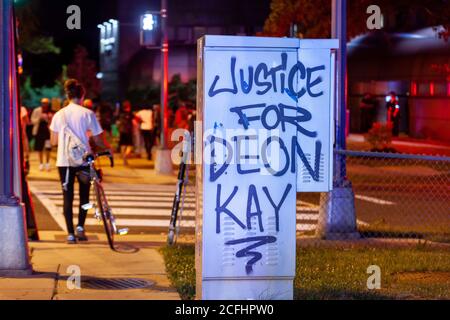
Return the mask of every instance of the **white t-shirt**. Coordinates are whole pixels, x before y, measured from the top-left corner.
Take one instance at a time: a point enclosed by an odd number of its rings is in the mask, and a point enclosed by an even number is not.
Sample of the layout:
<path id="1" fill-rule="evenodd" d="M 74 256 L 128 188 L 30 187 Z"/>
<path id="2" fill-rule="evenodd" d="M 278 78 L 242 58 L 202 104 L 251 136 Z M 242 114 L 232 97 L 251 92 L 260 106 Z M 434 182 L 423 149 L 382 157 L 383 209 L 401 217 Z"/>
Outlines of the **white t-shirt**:
<path id="1" fill-rule="evenodd" d="M 64 117 L 67 124 L 77 137 L 89 148 L 89 142 L 88 131 L 93 136 L 100 135 L 103 131 L 93 111 L 79 105 L 72 103 L 60 110 L 54 115 L 49 129 L 54 132 L 59 133 L 64 123 L 63 114 L 64 112 Z M 69 167 L 68 159 L 66 158 L 66 154 L 63 149 L 58 147 L 56 166 L 61 167 Z M 61 140 L 65 137 L 59 135 L 58 145 L 62 145 Z"/>
<path id="2" fill-rule="evenodd" d="M 148 109 L 142 109 L 144 110 L 140 110 L 136 115 L 143 121 L 140 125 L 140 129 L 143 130 L 152 130 L 153 128 L 153 114 L 152 110 Z"/>

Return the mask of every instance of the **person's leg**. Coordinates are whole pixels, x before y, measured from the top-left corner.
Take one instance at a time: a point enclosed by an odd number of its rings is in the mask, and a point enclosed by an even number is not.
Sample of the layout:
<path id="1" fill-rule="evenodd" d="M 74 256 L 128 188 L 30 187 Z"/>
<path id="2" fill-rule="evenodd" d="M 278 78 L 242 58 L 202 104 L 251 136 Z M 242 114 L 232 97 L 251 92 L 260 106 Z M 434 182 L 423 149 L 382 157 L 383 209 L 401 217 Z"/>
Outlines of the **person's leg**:
<path id="1" fill-rule="evenodd" d="M 51 167 L 50 166 L 50 155 L 51 149 L 47 148 L 46 147 L 44 151 L 45 155 L 45 166 L 47 171 L 50 171 Z"/>
<path id="2" fill-rule="evenodd" d="M 124 166 L 127 166 L 128 165 L 127 156 L 127 150 L 128 146 L 124 145 L 121 145 L 120 148 Z"/>
<path id="3" fill-rule="evenodd" d="M 154 130 L 150 130 L 149 133 L 149 144 L 148 148 L 149 156 L 149 160 L 151 160 L 152 156 L 152 151 L 155 139 L 154 134 Z"/>
<path id="4" fill-rule="evenodd" d="M 74 181 L 75 175 L 73 170 L 67 167 L 58 167 L 60 179 L 63 186 L 67 181 L 66 189 L 62 188 L 63 192 L 63 205 L 64 215 L 66 223 L 68 233 L 74 235 L 73 216 L 73 210 L 74 188 Z M 67 170 L 69 170 L 69 173 L 67 177 Z"/>
<path id="5" fill-rule="evenodd" d="M 148 130 L 141 130 L 144 141 L 145 148 L 147 155 L 147 159 L 151 160 L 151 156 L 150 139 L 150 131 Z"/>
<path id="6" fill-rule="evenodd" d="M 41 166 L 43 163 L 43 151 L 41 150 L 39 152 L 38 150 L 39 157 L 39 161 Z"/>
<path id="7" fill-rule="evenodd" d="M 76 226 L 84 228 L 86 218 L 87 214 L 87 210 L 85 210 L 81 207 L 85 204 L 89 203 L 90 184 L 88 180 L 86 179 L 81 179 L 78 175 L 79 191 L 80 201 L 79 206 L 79 210 L 78 225 Z"/>

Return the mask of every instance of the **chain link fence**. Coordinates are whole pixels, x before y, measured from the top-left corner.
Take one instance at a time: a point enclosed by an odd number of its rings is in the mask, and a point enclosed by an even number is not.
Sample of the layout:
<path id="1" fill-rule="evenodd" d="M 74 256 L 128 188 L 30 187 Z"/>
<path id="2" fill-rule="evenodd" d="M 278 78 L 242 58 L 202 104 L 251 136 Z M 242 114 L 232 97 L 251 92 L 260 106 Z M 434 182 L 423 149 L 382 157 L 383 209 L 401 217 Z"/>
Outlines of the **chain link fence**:
<path id="1" fill-rule="evenodd" d="M 298 235 L 313 238 L 321 238 L 321 219 L 344 219 L 344 223 L 336 223 L 333 232 L 342 233 L 351 232 L 352 224 L 361 238 L 424 239 L 432 241 L 450 242 L 450 157 L 444 157 L 389 153 L 380 153 L 343 150 L 335 152 L 345 157 L 346 167 L 346 176 L 352 188 L 353 193 L 351 198 L 339 199 L 333 204 L 335 208 L 330 209 L 327 200 L 330 194 L 318 193 L 297 193 L 297 227 Z M 194 220 L 195 212 L 195 171 L 192 164 L 188 171 L 186 189 L 183 193 L 186 198 L 181 203 L 181 211 L 182 219 Z M 331 215 L 341 215 L 336 218 Z M 188 209 L 185 204 L 190 204 Z"/>
<path id="2" fill-rule="evenodd" d="M 384 238 L 423 239 L 434 241 L 450 242 L 450 158 L 432 156 L 386 153 L 363 152 L 343 150 L 335 152 L 345 157 L 346 169 L 346 177 L 349 182 L 347 192 L 338 194 L 333 204 L 330 204 L 330 194 L 297 194 L 301 204 L 298 210 L 298 223 L 297 228 L 300 235 L 328 238 L 322 229 L 327 227 L 330 234 L 337 234 L 337 238 L 345 238 L 346 233 L 351 235 L 352 229 L 364 238 Z"/>

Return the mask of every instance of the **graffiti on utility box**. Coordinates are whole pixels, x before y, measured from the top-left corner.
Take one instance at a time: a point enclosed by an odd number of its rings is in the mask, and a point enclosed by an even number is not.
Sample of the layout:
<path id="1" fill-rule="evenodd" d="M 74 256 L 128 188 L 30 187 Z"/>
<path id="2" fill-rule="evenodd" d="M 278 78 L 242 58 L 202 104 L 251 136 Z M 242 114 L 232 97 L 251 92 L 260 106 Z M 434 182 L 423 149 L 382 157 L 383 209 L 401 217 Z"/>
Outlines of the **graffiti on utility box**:
<path id="1" fill-rule="evenodd" d="M 205 47 L 203 51 L 202 95 L 203 107 L 200 111 L 203 128 L 203 156 L 201 189 L 202 199 L 202 217 L 203 259 L 208 256 L 208 262 L 203 261 L 203 278 L 252 277 L 292 277 L 295 273 L 296 199 L 298 191 L 309 191 L 328 190 L 329 186 L 330 144 L 330 69 L 330 49 L 325 49 L 314 52 L 295 48 L 260 48 L 238 49 Z"/>

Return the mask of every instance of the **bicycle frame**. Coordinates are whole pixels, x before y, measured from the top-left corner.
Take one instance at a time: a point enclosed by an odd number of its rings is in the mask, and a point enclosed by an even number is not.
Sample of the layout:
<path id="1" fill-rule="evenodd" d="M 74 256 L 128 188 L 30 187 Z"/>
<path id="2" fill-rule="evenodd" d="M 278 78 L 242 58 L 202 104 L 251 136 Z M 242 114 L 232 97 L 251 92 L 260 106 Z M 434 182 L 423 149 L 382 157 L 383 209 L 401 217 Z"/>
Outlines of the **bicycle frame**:
<path id="1" fill-rule="evenodd" d="M 107 154 L 98 154 L 95 156 L 89 154 L 86 158 L 87 163 L 89 167 L 89 175 L 90 183 L 94 190 L 94 196 L 97 200 L 84 205 L 83 204 L 84 209 L 88 209 L 95 208 L 95 212 L 94 217 L 98 220 L 103 220 L 103 222 L 108 240 L 111 249 L 115 250 L 114 245 L 113 238 L 114 234 L 123 235 L 128 233 L 128 228 L 118 229 L 116 224 L 114 214 L 113 216 L 112 210 L 108 203 L 104 189 L 101 183 L 101 180 L 99 176 L 95 167 L 95 159 L 102 155 L 111 155 Z M 110 156 L 111 164 L 113 167 L 113 161 Z"/>

